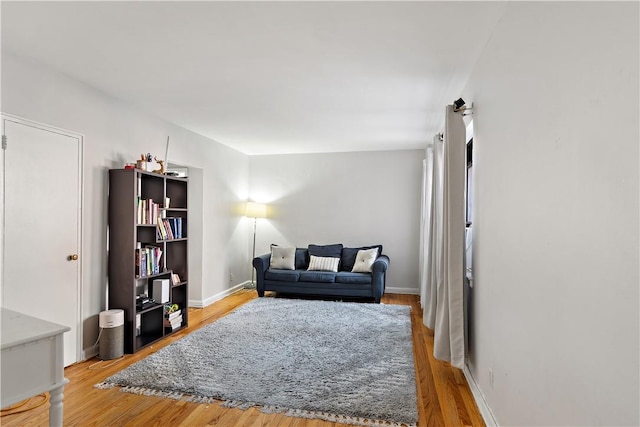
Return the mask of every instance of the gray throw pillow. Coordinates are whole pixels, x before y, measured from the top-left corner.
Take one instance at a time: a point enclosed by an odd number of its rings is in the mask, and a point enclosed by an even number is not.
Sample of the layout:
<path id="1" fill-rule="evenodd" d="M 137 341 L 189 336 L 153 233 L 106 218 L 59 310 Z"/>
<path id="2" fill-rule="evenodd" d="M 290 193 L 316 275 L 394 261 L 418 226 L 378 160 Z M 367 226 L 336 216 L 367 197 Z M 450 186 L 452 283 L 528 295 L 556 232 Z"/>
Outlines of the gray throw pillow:
<path id="1" fill-rule="evenodd" d="M 270 265 L 270 269 L 295 270 L 295 255 L 296 247 L 288 247 L 272 246 L 271 251 Z"/>

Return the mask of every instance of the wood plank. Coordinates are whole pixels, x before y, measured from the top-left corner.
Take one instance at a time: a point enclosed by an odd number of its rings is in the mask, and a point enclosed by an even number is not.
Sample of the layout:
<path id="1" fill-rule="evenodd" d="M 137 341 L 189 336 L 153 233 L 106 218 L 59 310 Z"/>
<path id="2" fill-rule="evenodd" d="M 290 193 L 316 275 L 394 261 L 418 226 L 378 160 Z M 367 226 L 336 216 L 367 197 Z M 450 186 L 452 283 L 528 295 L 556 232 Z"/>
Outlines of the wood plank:
<path id="1" fill-rule="evenodd" d="M 424 426 L 440 426 L 444 425 L 440 403 L 437 397 L 435 382 L 429 359 L 426 353 L 427 351 L 425 332 L 422 323 L 422 312 L 418 307 L 412 306 L 412 323 L 414 347 L 414 358 L 416 365 L 416 379 L 419 407 L 419 425 Z"/>
<path id="2" fill-rule="evenodd" d="M 217 403 L 204 404 L 123 393 L 116 389 L 95 389 L 94 385 L 155 351 L 220 318 L 256 297 L 255 291 L 241 290 L 203 309 L 189 308 L 189 327 L 133 355 L 127 355 L 115 361 L 100 361 L 96 358 L 73 365 L 65 369 L 65 376 L 72 382 L 65 388 L 64 411 L 64 426 L 103 426 L 107 425 L 134 426 L 202 426 L 231 427 L 241 426 L 264 427 L 349 427 L 344 424 L 286 416 L 282 414 L 266 414 L 255 408 L 244 410 L 224 407 Z M 381 301 L 386 304 L 399 304 L 411 306 L 412 335 L 414 344 L 414 356 L 419 415 L 418 426 L 485 426 L 462 372 L 447 363 L 435 360 L 433 356 L 433 333 L 422 324 L 422 312 L 417 295 L 386 294 Z M 25 413 L 2 416 L 0 422 L 3 426 L 40 426 L 48 424 L 48 403 Z"/>

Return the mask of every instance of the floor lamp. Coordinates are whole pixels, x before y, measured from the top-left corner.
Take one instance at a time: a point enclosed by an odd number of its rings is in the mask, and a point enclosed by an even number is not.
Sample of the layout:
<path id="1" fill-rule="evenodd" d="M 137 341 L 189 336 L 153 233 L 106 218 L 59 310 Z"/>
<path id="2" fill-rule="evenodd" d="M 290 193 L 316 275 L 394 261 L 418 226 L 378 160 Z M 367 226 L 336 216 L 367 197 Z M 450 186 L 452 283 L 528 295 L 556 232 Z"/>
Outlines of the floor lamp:
<path id="1" fill-rule="evenodd" d="M 251 202 L 247 202 L 245 216 L 254 219 L 253 238 L 253 243 L 252 262 L 256 255 L 255 253 L 256 241 L 256 234 L 257 218 L 267 218 L 267 205 L 262 203 Z M 252 265 L 251 269 L 252 273 L 251 288 L 255 287 L 255 270 Z"/>

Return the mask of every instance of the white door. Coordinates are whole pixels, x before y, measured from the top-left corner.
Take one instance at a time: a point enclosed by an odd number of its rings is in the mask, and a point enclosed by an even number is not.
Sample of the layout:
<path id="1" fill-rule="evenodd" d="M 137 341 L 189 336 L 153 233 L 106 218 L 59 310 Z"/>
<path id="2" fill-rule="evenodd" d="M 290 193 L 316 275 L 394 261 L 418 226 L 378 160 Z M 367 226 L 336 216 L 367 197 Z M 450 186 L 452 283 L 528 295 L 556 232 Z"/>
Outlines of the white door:
<path id="1" fill-rule="evenodd" d="M 80 249 L 82 136 L 47 126 L 7 116 L 2 116 L 3 133 L 6 137 L 6 148 L 4 152 L 4 229 L 2 297 L 2 306 L 49 321 L 70 327 L 71 331 L 64 334 L 64 359 L 67 366 L 80 360 L 81 341 L 80 298 L 81 270 Z"/>

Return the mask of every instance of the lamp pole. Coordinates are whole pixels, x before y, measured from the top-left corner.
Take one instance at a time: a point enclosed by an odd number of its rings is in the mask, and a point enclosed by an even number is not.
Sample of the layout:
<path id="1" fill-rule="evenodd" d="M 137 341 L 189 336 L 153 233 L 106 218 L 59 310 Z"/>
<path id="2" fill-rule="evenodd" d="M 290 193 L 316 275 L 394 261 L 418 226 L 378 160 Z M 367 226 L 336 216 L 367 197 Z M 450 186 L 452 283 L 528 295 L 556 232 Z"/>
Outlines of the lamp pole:
<path id="1" fill-rule="evenodd" d="M 254 219 L 253 236 L 253 246 L 251 264 L 256 255 L 256 245 L 257 223 L 257 218 L 267 218 L 267 206 L 262 203 L 250 202 L 250 201 L 246 203 L 245 212 L 245 216 Z M 252 272 L 251 283 L 250 288 L 256 288 L 255 275 L 255 270 L 252 265 Z"/>
<path id="2" fill-rule="evenodd" d="M 254 219 L 253 242 L 252 262 L 255 257 L 256 237 L 257 218 L 255 216 Z M 252 270 L 252 279 L 251 284 L 252 288 L 256 286 L 255 283 L 255 268 L 252 267 L 251 272 Z"/>

